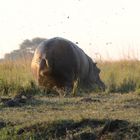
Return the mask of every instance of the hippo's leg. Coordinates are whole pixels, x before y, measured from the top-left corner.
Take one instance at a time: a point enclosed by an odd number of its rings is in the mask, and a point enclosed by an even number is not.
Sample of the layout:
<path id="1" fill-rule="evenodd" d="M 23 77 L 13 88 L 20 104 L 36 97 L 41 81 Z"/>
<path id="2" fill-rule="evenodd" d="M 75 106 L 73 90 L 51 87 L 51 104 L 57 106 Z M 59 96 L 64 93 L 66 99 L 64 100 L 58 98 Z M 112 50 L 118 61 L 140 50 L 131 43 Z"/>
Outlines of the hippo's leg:
<path id="1" fill-rule="evenodd" d="M 78 88 L 78 79 L 74 80 L 72 80 L 68 82 L 65 83 L 65 85 L 64 89 L 67 95 L 68 94 L 73 94 L 71 95 L 76 96 Z"/>
<path id="2" fill-rule="evenodd" d="M 72 93 L 73 96 L 76 96 L 78 88 L 78 79 L 74 80 L 73 84 Z"/>

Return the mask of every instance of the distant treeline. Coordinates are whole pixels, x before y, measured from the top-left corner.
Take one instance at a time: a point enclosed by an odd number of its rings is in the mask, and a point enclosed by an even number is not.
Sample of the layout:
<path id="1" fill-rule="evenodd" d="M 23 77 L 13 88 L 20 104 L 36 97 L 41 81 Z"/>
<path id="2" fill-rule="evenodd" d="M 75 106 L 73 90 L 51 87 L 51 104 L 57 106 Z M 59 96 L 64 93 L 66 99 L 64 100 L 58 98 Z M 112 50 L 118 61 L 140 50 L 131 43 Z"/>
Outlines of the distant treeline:
<path id="1" fill-rule="evenodd" d="M 31 39 L 33 40 L 26 39 L 20 44 L 19 49 L 15 50 L 14 50 L 10 53 L 6 53 L 4 57 L 5 60 L 15 60 L 19 59 L 30 58 L 32 57 L 34 52 L 37 47 L 42 41 L 47 40 L 44 38 L 37 37 L 35 38 Z"/>

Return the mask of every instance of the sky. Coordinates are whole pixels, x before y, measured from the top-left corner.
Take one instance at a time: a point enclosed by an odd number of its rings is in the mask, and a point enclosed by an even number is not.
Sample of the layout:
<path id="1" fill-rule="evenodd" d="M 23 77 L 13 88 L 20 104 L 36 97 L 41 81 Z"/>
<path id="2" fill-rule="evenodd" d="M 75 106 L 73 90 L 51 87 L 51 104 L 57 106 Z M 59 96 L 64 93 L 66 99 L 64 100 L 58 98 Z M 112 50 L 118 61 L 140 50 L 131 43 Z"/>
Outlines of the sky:
<path id="1" fill-rule="evenodd" d="M 129 59 L 133 58 L 140 59 L 140 1 L 138 0 L 0 0 L 0 58 L 4 56 L 5 53 L 9 53 L 13 50 L 18 49 L 23 40 L 27 39 L 31 39 L 37 37 L 50 38 L 58 36 L 61 37 L 66 38 L 74 42 L 78 42 L 79 47 L 83 49 L 86 53 L 94 59 L 115 60 L 127 58 Z"/>

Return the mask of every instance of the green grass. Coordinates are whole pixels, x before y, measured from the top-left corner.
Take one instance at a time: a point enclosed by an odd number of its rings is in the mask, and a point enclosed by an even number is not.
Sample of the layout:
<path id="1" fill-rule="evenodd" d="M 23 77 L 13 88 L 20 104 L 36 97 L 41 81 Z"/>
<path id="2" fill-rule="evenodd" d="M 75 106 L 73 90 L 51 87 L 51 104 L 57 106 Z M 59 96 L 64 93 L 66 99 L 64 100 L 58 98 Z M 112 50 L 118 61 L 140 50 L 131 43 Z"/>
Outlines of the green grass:
<path id="1" fill-rule="evenodd" d="M 8 61 L 0 63 L 0 140 L 23 140 L 27 139 L 31 140 L 62 139 L 72 140 L 91 139 L 106 139 L 104 140 L 113 139 L 128 139 L 132 140 L 135 139 L 139 139 L 140 135 L 140 75 L 139 77 L 140 69 L 140 61 L 129 61 L 109 62 L 99 63 L 98 65 L 101 70 L 101 78 L 105 83 L 107 88 L 105 93 L 100 93 L 81 93 L 74 97 L 72 96 L 61 96 L 50 93 L 39 88 L 34 84 L 34 80 L 31 73 L 30 68 L 30 62 L 24 60 L 13 62 Z M 4 100 L 13 100 L 16 96 L 23 94 L 23 98 L 25 98 L 25 101 L 11 107 L 6 105 Z"/>
<path id="2" fill-rule="evenodd" d="M 123 123 L 127 122 L 128 124 L 123 127 L 123 129 L 128 129 L 124 132 L 123 137 L 126 137 L 131 134 L 126 131 L 131 131 L 131 127 L 136 127 L 136 129 L 139 129 L 138 132 L 136 130 L 136 135 L 139 135 L 140 130 L 140 112 L 139 108 L 140 104 L 140 96 L 136 94 L 132 93 L 126 94 L 96 94 L 91 93 L 90 95 L 86 95 L 81 97 L 67 97 L 63 98 L 55 97 L 39 96 L 37 95 L 32 99 L 28 101 L 20 107 L 7 107 L 1 105 L 0 116 L 0 120 L 6 123 L 6 126 L 0 129 L 0 136 L 4 139 L 8 139 L 8 137 L 13 137 L 13 139 L 23 138 L 38 139 L 40 138 L 45 139 L 45 138 L 49 139 L 59 139 L 57 138 L 66 139 L 70 134 L 72 138 L 79 138 L 80 140 L 81 135 L 86 136 L 87 132 L 89 134 L 88 137 L 91 135 L 97 137 L 102 130 L 105 126 L 108 121 L 122 120 Z M 113 128 L 118 130 L 114 133 L 106 132 L 107 138 L 111 136 L 112 137 L 118 133 L 121 133 L 122 126 L 120 129 L 115 128 L 116 126 Z M 102 135 L 103 138 L 105 135 Z"/>

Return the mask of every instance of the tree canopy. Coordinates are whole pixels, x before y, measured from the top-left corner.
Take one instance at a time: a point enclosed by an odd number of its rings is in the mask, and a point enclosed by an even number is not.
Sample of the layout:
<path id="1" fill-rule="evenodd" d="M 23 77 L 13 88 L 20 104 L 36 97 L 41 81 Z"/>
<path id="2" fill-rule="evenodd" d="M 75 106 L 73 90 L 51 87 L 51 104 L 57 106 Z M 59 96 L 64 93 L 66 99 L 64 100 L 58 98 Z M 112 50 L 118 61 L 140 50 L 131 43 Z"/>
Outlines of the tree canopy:
<path id="1" fill-rule="evenodd" d="M 37 47 L 42 41 L 47 40 L 44 38 L 37 37 L 30 40 L 28 39 L 26 39 L 19 45 L 19 49 L 15 50 L 14 50 L 10 53 L 5 54 L 5 55 L 4 59 L 8 60 L 11 59 L 9 60 L 14 60 L 30 57 L 30 58 L 32 57 L 34 52 Z"/>

